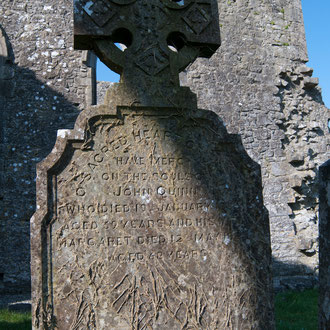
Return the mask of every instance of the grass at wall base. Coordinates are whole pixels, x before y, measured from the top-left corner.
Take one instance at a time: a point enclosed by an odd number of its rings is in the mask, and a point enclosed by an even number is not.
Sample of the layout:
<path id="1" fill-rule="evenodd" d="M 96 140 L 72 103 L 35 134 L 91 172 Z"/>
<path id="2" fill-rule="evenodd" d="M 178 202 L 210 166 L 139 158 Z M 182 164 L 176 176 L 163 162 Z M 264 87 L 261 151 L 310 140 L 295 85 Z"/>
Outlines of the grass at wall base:
<path id="1" fill-rule="evenodd" d="M 277 330 L 316 330 L 318 321 L 318 290 L 313 289 L 311 290 L 306 290 L 301 292 L 293 291 L 287 291 L 277 294 L 275 299 L 276 321 L 276 326 Z M 7 310 L 0 310 L 0 330 L 31 330 L 31 314 L 27 313 L 11 312 Z"/>

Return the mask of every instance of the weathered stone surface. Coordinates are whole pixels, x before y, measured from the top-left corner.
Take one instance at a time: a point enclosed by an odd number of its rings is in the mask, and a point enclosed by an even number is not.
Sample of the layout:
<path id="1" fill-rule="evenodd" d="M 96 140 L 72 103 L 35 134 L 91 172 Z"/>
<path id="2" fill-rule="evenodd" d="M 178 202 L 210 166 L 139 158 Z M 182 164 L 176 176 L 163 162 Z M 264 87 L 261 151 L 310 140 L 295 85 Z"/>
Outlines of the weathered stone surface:
<path id="1" fill-rule="evenodd" d="M 319 278 L 320 284 L 319 309 L 319 329 L 330 329 L 330 160 L 329 160 L 320 167 L 320 211 L 319 234 L 320 254 L 319 252 L 320 264 Z"/>
<path id="2" fill-rule="evenodd" d="M 261 164 L 264 188 L 264 200 L 270 212 L 275 281 L 277 288 L 307 287 L 316 283 L 318 266 L 317 185 L 315 181 L 316 168 L 328 159 L 326 142 L 328 111 L 323 105 L 319 86 L 307 90 L 303 88 L 303 77 L 312 75 L 312 69 L 306 67 L 307 55 L 306 44 L 300 0 L 247 1 L 239 0 L 234 1 L 218 0 L 222 45 L 210 67 L 203 59 L 191 67 L 188 80 L 192 82 L 194 91 L 198 93 L 200 106 L 214 110 L 221 116 L 230 132 L 239 132 L 250 155 Z M 82 51 L 73 51 L 72 14 L 72 2 L 61 0 L 56 1 L 50 0 L 2 0 L 0 4 L 0 23 L 7 37 L 10 60 L 14 75 L 12 80 L 16 98 L 7 97 L 2 107 L 0 124 L 3 134 L 0 142 L 2 167 L 0 175 L 5 179 L 0 188 L 0 291 L 24 285 L 29 289 L 30 274 L 29 267 L 29 220 L 35 209 L 35 164 L 49 153 L 54 143 L 57 128 L 72 128 L 77 112 L 90 102 L 93 71 Z M 270 171 L 272 162 L 288 163 L 284 158 L 290 157 L 293 149 L 305 154 L 304 163 L 295 162 L 289 166 L 290 172 L 284 176 L 274 177 Z M 315 254 L 305 254 L 299 250 L 297 244 L 301 236 L 314 240 Z M 291 178 L 297 175 L 302 179 L 291 186 Z M 309 123 L 319 123 L 320 129 L 313 128 Z"/>
<path id="3" fill-rule="evenodd" d="M 0 28 L 4 37 L 0 37 L 1 51 L 6 47 L 6 55 L 0 70 L 0 74 L 4 80 L 0 81 L 0 97 L 4 99 L 0 106 L 0 177 L 2 181 L 0 185 L 0 294 L 7 292 L 30 291 L 30 263 L 29 220 L 35 211 L 35 164 L 48 155 L 54 144 L 57 128 L 72 128 L 80 109 L 91 103 L 93 67 L 86 52 L 74 51 L 72 43 L 73 37 L 71 32 L 73 23 L 72 6 L 69 1 L 60 0 L 56 1 L 50 0 L 20 1 L 1 0 L 0 5 Z"/>
<path id="4" fill-rule="evenodd" d="M 268 217 L 263 207 L 259 166 L 247 156 L 237 136 L 227 134 L 224 127 L 214 113 L 200 110 L 156 109 L 141 107 L 117 107 L 101 106 L 82 112 L 73 131 L 59 130 L 56 144 L 51 154 L 38 165 L 38 194 L 37 211 L 32 220 L 33 315 L 35 329 L 41 329 L 56 323 L 59 329 L 91 328 L 100 329 L 141 329 L 146 326 L 155 329 L 226 329 L 273 329 L 270 269 L 270 243 Z"/>
<path id="5" fill-rule="evenodd" d="M 219 30 L 217 4 L 216 0 L 202 1 L 186 0 L 181 3 L 171 0 L 155 0 L 151 2 L 146 0 L 120 1 L 111 1 L 106 3 L 102 0 L 74 0 L 74 44 L 76 49 L 89 49 L 95 51 L 105 64 L 121 75 L 122 81 L 128 83 L 131 77 L 143 84 L 150 79 L 159 82 L 178 83 L 177 73 L 191 63 L 197 56 L 210 57 L 219 46 Z M 127 48 L 123 53 L 114 43 L 124 44 Z"/>
<path id="6" fill-rule="evenodd" d="M 214 56 L 209 60 L 198 59 L 189 69 L 183 79 L 197 95 L 199 107 L 213 110 L 221 117 L 230 133 L 239 133 L 242 137 L 243 144 L 250 156 L 262 166 L 265 204 L 269 211 L 270 216 L 275 285 L 277 289 L 289 288 L 293 289 L 316 285 L 318 275 L 318 195 L 317 168 L 329 158 L 329 133 L 328 126 L 329 111 L 322 102 L 321 91 L 315 78 L 310 78 L 313 70 L 304 65 L 308 60 L 301 4 L 301 0 L 251 1 L 232 1 L 218 0 L 222 45 Z M 312 253 L 300 248 L 300 240 L 313 240 Z"/>
<path id="7" fill-rule="evenodd" d="M 270 267 L 271 255 L 268 215 L 263 205 L 260 167 L 247 156 L 238 137 L 228 135 L 220 120 L 213 112 L 197 109 L 196 99 L 187 87 L 179 88 L 179 72 L 199 55 L 205 55 L 201 50 L 205 43 L 198 14 L 208 18 L 207 23 L 217 22 L 217 12 L 205 10 L 212 3 L 188 1 L 182 7 L 175 3 L 157 1 L 151 2 L 131 0 L 132 6 L 122 7 L 108 3 L 105 8 L 100 1 L 88 2 L 79 9 L 80 1 L 76 1 L 75 14 L 88 13 L 80 21 L 77 17 L 75 35 L 92 19 L 100 28 L 109 25 L 115 29 L 137 17 L 137 28 L 128 26 L 126 30 L 133 35 L 132 44 L 124 52 L 122 64 L 115 53 L 104 51 L 104 63 L 122 68 L 121 83 L 113 86 L 108 92 L 105 104 L 83 111 L 78 118 L 73 131 L 60 130 L 52 153 L 38 166 L 37 183 L 37 211 L 31 220 L 33 324 L 35 329 L 46 328 L 71 329 L 233 329 L 274 329 L 271 271 Z M 166 12 L 175 29 L 180 29 L 188 17 L 199 24 L 191 46 L 188 36 L 182 52 L 172 56 L 170 48 L 161 62 L 158 57 L 159 45 L 166 35 L 161 27 L 163 22 L 160 12 Z M 133 48 L 135 36 L 146 30 L 153 32 L 144 45 L 152 51 L 153 57 L 145 63 L 134 60 L 146 51 Z M 94 26 L 86 43 L 97 52 L 115 41 L 99 35 L 99 29 Z M 160 70 L 148 70 L 167 60 L 167 65 Z M 116 10 L 119 16 L 118 21 L 108 23 Z M 167 94 L 156 93 L 160 88 Z M 172 107 L 168 106 L 170 100 L 175 101 Z M 98 40 L 93 33 L 94 29 L 98 34 Z M 165 10 L 174 6 L 175 11 Z M 111 1 L 122 5 L 123 1 Z M 216 51 L 211 49 L 207 56 Z"/>
<path id="8" fill-rule="evenodd" d="M 98 104 L 103 104 L 104 102 L 106 91 L 113 86 L 113 83 L 104 81 L 97 81 L 97 100 Z"/>
<path id="9" fill-rule="evenodd" d="M 74 0 L 74 45 L 76 49 L 93 50 L 104 63 L 110 68 L 121 75 L 121 83 L 120 88 L 126 96 L 121 99 L 129 104 L 154 106 L 183 107 L 186 98 L 185 89 L 178 89 L 173 93 L 173 86 L 179 86 L 179 73 L 198 57 L 210 57 L 220 45 L 220 37 L 217 6 L 216 0 L 204 1 L 187 0 L 180 4 L 170 0 L 155 0 L 151 2 L 147 0 L 131 1 L 111 1 L 106 3 L 101 0 L 88 1 L 84 0 Z M 125 45 L 125 50 L 117 47 L 116 42 Z"/>

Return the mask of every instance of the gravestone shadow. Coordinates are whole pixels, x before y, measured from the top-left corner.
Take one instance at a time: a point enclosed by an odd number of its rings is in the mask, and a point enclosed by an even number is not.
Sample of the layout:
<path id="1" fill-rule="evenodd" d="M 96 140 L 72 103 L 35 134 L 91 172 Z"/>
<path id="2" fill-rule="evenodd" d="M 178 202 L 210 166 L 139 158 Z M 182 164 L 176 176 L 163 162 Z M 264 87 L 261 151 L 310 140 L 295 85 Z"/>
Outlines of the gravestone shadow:
<path id="1" fill-rule="evenodd" d="M 29 233 L 30 227 L 29 220 L 35 210 L 35 188 L 36 164 L 50 153 L 56 139 L 57 129 L 72 127 L 79 112 L 77 104 L 72 104 L 60 92 L 56 91 L 36 77 L 35 73 L 27 68 L 16 65 L 14 54 L 7 36 L 3 32 L 6 42 L 8 56 L 0 58 L 0 84 L 0 181 L 0 292 L 21 292 L 30 291 L 30 237 Z"/>

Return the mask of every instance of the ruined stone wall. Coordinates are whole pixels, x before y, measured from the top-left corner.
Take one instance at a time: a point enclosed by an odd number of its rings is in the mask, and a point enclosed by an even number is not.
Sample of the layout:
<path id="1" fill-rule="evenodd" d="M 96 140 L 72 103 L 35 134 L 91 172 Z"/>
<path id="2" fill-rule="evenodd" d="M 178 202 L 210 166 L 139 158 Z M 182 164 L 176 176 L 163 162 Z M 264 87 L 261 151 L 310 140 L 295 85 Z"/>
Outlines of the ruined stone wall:
<path id="1" fill-rule="evenodd" d="M 213 110 L 221 116 L 230 132 L 241 134 L 244 145 L 250 156 L 262 166 L 265 205 L 270 213 L 275 282 L 277 288 L 308 286 L 314 285 L 318 267 L 318 224 L 317 167 L 328 159 L 327 148 L 329 111 L 323 104 L 317 78 L 311 78 L 312 70 L 304 65 L 308 61 L 301 5 L 300 0 L 287 1 L 283 0 L 219 0 L 220 21 L 222 44 L 216 55 L 209 60 L 198 60 L 181 79 L 197 93 L 200 107 Z"/>
<path id="2" fill-rule="evenodd" d="M 29 220 L 35 210 L 35 164 L 45 157 L 51 150 L 55 142 L 57 129 L 72 127 L 80 108 L 93 101 L 93 86 L 91 82 L 95 70 L 86 65 L 93 65 L 93 58 L 87 53 L 73 51 L 72 22 L 72 5 L 70 0 L 46 0 L 20 1 L 2 0 L 0 4 L 0 43 L 1 47 L 0 60 L 0 148 L 1 154 L 0 175 L 0 291 L 10 291 L 14 286 L 29 287 L 30 277 L 30 269 Z"/>
<path id="3" fill-rule="evenodd" d="M 326 154 L 327 120 L 329 116 L 323 104 L 316 79 L 311 77 L 312 71 L 304 66 L 307 59 L 306 45 L 300 0 L 219 0 L 222 45 L 216 55 L 210 60 L 198 60 L 183 78 L 198 95 L 200 107 L 213 110 L 221 116 L 230 132 L 242 134 L 243 143 L 252 158 L 262 165 L 265 201 L 270 214 L 276 287 L 312 285 L 317 266 L 317 216 L 318 206 L 316 180 L 317 166 L 329 158 Z M 0 64 L 0 290 L 9 290 L 12 284 L 29 285 L 29 219 L 35 209 L 35 164 L 49 153 L 55 141 L 57 128 L 71 128 L 79 110 L 88 104 L 95 103 L 94 68 L 96 58 L 84 52 L 74 51 L 72 43 L 72 0 L 37 0 L 33 1 L 15 0 L 2 0 L 0 4 L 1 45 Z"/>

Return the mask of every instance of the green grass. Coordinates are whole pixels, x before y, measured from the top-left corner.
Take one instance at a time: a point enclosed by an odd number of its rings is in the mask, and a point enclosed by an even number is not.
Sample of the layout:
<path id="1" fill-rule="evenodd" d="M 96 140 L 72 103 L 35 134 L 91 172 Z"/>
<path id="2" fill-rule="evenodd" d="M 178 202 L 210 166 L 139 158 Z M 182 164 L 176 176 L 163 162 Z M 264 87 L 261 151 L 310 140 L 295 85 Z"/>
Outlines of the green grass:
<path id="1" fill-rule="evenodd" d="M 0 329 L 3 330 L 29 330 L 32 328 L 31 323 L 31 313 L 27 312 L 23 313 L 17 312 L 12 312 L 5 309 L 1 310 L 0 311 Z"/>
<path id="2" fill-rule="evenodd" d="M 276 295 L 275 302 L 276 320 L 277 330 L 316 330 L 318 323 L 318 290 L 312 289 L 314 290 L 306 290 L 302 292 L 292 291 L 287 291 Z"/>
<path id="3" fill-rule="evenodd" d="M 318 321 L 318 290 L 306 290 L 302 292 L 292 291 L 287 291 L 276 295 L 275 302 L 276 320 L 277 330 L 316 330 Z M 11 312 L 7 310 L 0 310 L 0 330 L 31 330 L 31 313 L 25 313 Z"/>

